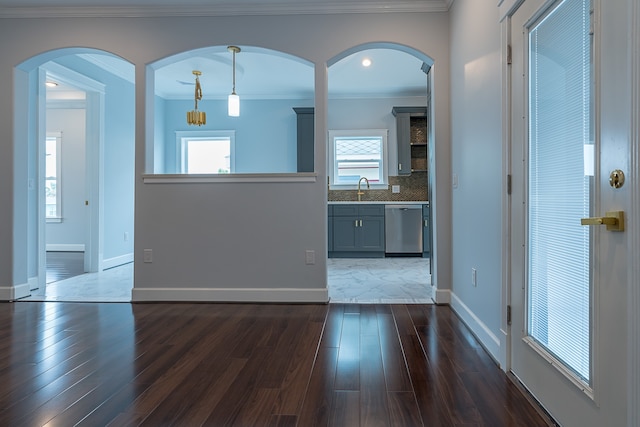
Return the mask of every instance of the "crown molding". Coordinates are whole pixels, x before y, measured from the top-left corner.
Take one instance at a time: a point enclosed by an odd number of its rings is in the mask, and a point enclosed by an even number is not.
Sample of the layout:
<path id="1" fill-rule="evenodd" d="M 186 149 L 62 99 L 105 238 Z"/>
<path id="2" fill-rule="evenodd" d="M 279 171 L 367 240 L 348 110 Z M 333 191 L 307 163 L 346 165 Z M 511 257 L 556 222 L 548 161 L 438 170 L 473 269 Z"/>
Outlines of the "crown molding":
<path id="1" fill-rule="evenodd" d="M 407 0 L 405 1 L 360 1 L 323 3 L 319 2 L 301 3 L 292 1 L 288 2 L 261 4 L 251 3 L 234 3 L 230 2 L 205 6 L 128 6 L 107 7 L 97 6 L 73 7 L 64 6 L 56 7 L 40 7 L 36 6 L 20 7 L 0 7 L 0 19 L 35 18 L 92 18 L 96 17 L 111 18 L 159 17 L 230 16 L 293 15 L 314 14 L 407 13 L 446 12 L 454 0 Z"/>

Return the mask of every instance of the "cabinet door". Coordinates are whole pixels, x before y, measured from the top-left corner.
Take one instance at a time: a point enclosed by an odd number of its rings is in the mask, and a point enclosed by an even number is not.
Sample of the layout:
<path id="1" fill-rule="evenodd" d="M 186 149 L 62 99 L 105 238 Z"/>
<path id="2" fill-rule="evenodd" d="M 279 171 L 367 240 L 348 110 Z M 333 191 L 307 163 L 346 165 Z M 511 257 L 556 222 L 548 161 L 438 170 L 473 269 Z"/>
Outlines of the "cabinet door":
<path id="1" fill-rule="evenodd" d="M 364 204 L 358 206 L 358 211 L 357 215 L 361 218 L 365 216 L 384 216 L 384 212 L 385 206 L 381 204 Z"/>
<path id="2" fill-rule="evenodd" d="M 350 217 L 354 216 L 354 217 L 359 215 L 359 208 L 357 204 L 347 204 L 343 205 L 333 205 L 333 216 L 339 216 Z"/>
<path id="3" fill-rule="evenodd" d="M 356 226 L 357 217 L 349 217 L 333 216 L 333 251 L 337 252 L 342 251 L 354 251 L 358 249 L 358 240 L 357 235 L 360 228 Z"/>
<path id="4" fill-rule="evenodd" d="M 334 251 L 333 250 L 333 206 L 329 205 L 328 208 L 328 252 Z"/>
<path id="5" fill-rule="evenodd" d="M 385 250 L 384 217 L 376 216 L 372 217 L 366 216 L 361 218 L 362 226 L 358 228 L 359 245 L 358 250 L 365 252 L 382 252 Z"/>
<path id="6" fill-rule="evenodd" d="M 429 212 L 429 208 L 426 204 L 423 207 L 423 253 L 427 254 L 430 252 L 431 240 L 431 235 L 430 230 L 431 228 Z"/>
<path id="7" fill-rule="evenodd" d="M 400 113 L 396 115 L 397 133 L 398 172 L 398 175 L 411 175 L 411 157 L 410 134 L 410 117 L 409 113 Z"/>

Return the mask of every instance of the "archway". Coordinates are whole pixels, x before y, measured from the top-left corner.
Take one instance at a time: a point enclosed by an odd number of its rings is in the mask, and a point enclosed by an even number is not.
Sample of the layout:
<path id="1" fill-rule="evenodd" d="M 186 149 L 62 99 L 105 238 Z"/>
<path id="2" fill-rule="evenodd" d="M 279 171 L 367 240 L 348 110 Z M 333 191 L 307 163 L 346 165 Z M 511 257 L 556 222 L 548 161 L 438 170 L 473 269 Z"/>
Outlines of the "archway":
<path id="1" fill-rule="evenodd" d="M 36 293 L 43 295 L 46 291 L 46 258 L 47 248 L 76 250 L 83 253 L 83 272 L 97 272 L 133 261 L 134 125 L 134 65 L 107 52 L 84 48 L 68 48 L 46 52 L 31 58 L 16 67 L 15 90 L 15 173 L 17 186 L 14 197 L 16 211 L 25 213 L 14 218 L 14 228 L 25 235 L 23 247 L 15 248 L 21 243 L 14 243 L 14 253 L 23 253 L 24 257 L 14 257 L 14 271 L 24 273 L 28 282 L 16 289 L 15 300 Z M 55 176 L 51 175 L 45 162 L 47 134 L 55 130 L 58 140 L 60 160 Z M 44 192 L 52 189 L 50 181 L 54 177 L 59 206 L 53 210 Z M 57 84 L 57 88 L 47 88 L 46 82 Z"/>
<path id="2" fill-rule="evenodd" d="M 431 188 L 435 181 L 433 112 L 431 108 L 432 58 L 410 47 L 393 43 L 366 43 L 344 51 L 328 61 L 328 117 L 329 233 L 328 287 L 332 301 L 393 302 L 430 302 L 435 291 L 431 287 L 431 260 L 435 250 L 431 236 L 432 224 L 430 210 Z M 351 143 L 340 136 L 369 132 L 373 135 L 375 130 L 388 136 L 381 143 L 379 158 L 374 143 L 365 169 L 349 166 L 348 161 L 358 161 L 362 147 L 356 147 L 359 153 L 350 157 L 346 148 L 337 145 Z M 380 218 L 368 218 L 371 224 L 369 231 L 362 220 L 351 241 L 350 221 L 342 217 L 345 203 L 354 202 L 362 206 L 363 201 L 380 209 Z M 410 209 L 411 224 L 409 237 L 401 238 L 391 229 L 389 218 L 397 214 L 393 208 Z M 419 142 L 410 142 L 409 122 L 414 123 L 413 115 L 420 116 L 415 122 L 426 124 Z M 400 134 L 400 115 L 407 115 L 406 142 Z M 410 156 L 407 163 L 420 162 L 409 167 L 401 157 L 405 146 Z M 366 177 L 367 189 L 362 191 L 357 188 Z M 390 245 L 408 240 L 411 245 Z M 342 284 L 346 279 L 351 284 L 348 288 Z M 383 222 L 386 218 L 387 224 L 376 225 L 375 221 Z M 341 242 L 337 239 L 346 234 L 347 238 Z M 382 237 L 374 237 L 379 229 Z M 358 245 L 358 239 L 365 243 Z"/>

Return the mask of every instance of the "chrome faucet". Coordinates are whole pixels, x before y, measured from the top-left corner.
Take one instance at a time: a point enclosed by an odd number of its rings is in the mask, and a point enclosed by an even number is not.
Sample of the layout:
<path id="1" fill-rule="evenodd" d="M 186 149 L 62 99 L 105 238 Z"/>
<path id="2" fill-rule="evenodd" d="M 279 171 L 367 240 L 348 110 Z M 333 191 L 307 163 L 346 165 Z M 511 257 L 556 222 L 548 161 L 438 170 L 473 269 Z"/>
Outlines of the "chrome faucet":
<path id="1" fill-rule="evenodd" d="M 365 180 L 367 187 L 367 189 L 370 189 L 370 185 L 368 179 L 365 177 L 361 177 L 358 182 L 358 189 L 357 191 L 358 201 L 361 201 L 361 195 L 363 195 L 365 193 L 361 191 L 361 184 L 362 180 Z"/>

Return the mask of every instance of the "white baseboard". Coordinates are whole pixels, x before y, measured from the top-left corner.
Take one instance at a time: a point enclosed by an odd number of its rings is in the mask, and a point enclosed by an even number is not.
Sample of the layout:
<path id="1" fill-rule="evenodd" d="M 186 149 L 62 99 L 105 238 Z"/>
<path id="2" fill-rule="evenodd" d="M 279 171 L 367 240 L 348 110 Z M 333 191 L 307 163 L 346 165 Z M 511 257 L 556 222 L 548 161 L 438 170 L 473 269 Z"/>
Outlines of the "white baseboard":
<path id="1" fill-rule="evenodd" d="M 24 283 L 14 287 L 8 286 L 4 286 L 0 287 L 0 301 L 12 301 L 29 296 L 31 294 L 28 283 Z"/>
<path id="2" fill-rule="evenodd" d="M 102 263 L 102 269 L 104 270 L 108 269 L 129 263 L 134 262 L 134 257 L 133 253 L 129 253 L 121 256 L 109 258 L 110 259 L 104 259 Z"/>
<path id="3" fill-rule="evenodd" d="M 163 301 L 182 302 L 234 302 L 277 303 L 327 303 L 329 299 L 327 289 L 273 288 L 219 288 L 215 289 L 209 288 L 141 288 L 133 287 L 132 292 L 132 302 L 159 302 Z"/>
<path id="4" fill-rule="evenodd" d="M 462 301 L 455 293 L 451 293 L 451 307 L 469 328 L 495 360 L 499 362 L 502 358 L 500 344 L 500 340 Z"/>
<path id="5" fill-rule="evenodd" d="M 46 251 L 51 252 L 85 252 L 85 244 L 46 244 Z"/>
<path id="6" fill-rule="evenodd" d="M 450 289 L 446 289 L 440 290 L 441 289 L 436 289 L 434 297 L 434 300 L 436 304 L 442 304 L 446 305 L 451 303 L 451 291 Z"/>
<path id="7" fill-rule="evenodd" d="M 39 288 L 39 280 L 38 276 L 36 276 L 28 279 L 28 281 L 29 291 L 34 290 Z"/>

